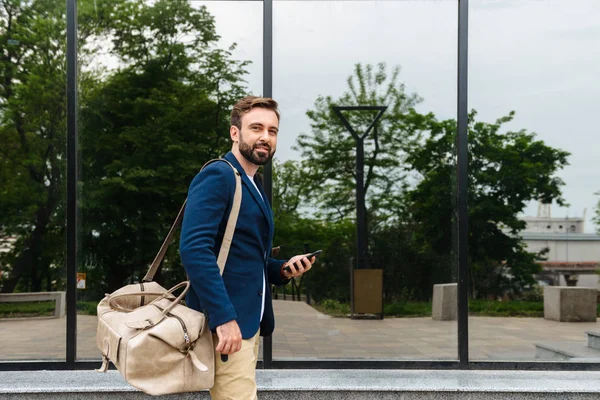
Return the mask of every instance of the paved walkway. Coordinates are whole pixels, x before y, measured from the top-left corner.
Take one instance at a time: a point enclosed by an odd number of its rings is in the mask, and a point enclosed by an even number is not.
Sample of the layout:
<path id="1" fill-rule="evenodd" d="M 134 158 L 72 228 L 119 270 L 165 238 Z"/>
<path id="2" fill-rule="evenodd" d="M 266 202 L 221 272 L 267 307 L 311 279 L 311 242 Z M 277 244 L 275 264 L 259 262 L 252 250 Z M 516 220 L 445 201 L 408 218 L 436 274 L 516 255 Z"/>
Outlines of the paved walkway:
<path id="1" fill-rule="evenodd" d="M 430 318 L 387 318 L 383 320 L 353 320 L 342 318 L 332 318 L 317 311 L 303 302 L 274 301 L 277 325 L 273 339 L 273 358 L 365 359 L 448 360 L 457 360 L 457 321 L 435 321 Z M 564 323 L 535 318 L 470 317 L 469 324 L 470 356 L 472 360 L 534 360 L 536 342 L 565 340 L 586 343 L 585 331 L 600 331 L 600 323 Z M 0 360 L 65 359 L 66 319 L 36 318 L 15 320 L 0 320 Z M 78 359 L 99 359 L 99 352 L 95 345 L 96 317 L 80 315 L 78 319 L 77 351 Z"/>

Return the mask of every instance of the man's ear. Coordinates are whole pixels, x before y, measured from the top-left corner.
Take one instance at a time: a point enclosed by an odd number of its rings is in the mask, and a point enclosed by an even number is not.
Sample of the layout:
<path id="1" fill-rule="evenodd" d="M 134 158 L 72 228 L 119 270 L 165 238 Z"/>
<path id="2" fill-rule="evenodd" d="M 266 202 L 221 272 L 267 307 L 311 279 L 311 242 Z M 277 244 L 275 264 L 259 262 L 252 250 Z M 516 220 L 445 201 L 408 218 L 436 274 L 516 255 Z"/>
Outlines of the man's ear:
<path id="1" fill-rule="evenodd" d="M 233 142 L 238 142 L 239 140 L 239 129 L 237 126 L 233 125 L 230 128 L 230 137 Z"/>

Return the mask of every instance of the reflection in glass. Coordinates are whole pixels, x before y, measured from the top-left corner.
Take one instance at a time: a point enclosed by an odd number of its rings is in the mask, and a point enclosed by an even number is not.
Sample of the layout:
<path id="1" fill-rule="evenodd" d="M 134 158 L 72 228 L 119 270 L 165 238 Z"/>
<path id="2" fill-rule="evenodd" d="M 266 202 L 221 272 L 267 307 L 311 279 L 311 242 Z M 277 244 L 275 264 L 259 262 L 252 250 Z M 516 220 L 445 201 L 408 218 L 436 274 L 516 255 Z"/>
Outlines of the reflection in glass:
<path id="1" fill-rule="evenodd" d="M 282 245 L 282 258 L 322 248 L 323 252 L 310 272 L 285 289 L 278 289 L 275 305 L 277 327 L 273 338 L 274 358 L 366 359 L 457 359 L 456 322 L 449 316 L 432 318 L 433 285 L 455 283 L 454 249 L 454 120 L 449 120 L 456 112 L 456 2 L 283 2 L 274 3 L 274 97 L 281 104 L 282 116 L 274 178 L 275 245 Z M 333 107 L 388 107 L 371 130 L 367 131 L 379 110 L 341 110 L 351 129 L 364 134 L 364 185 L 367 222 L 365 263 L 359 261 L 357 245 L 357 142 Z M 383 302 L 384 320 L 379 320 Z M 404 40 L 411 35 L 419 40 Z"/>
<path id="2" fill-rule="evenodd" d="M 534 1 L 470 2 L 470 102 L 474 111 L 470 127 L 469 246 L 471 278 L 470 357 L 479 360 L 568 360 L 575 356 L 585 358 L 600 354 L 600 350 L 588 347 L 588 331 L 599 332 L 600 327 L 596 321 L 598 278 L 595 271 L 600 260 L 600 239 L 592 218 L 597 198 L 600 164 L 594 150 L 598 141 L 593 118 L 600 98 L 600 87 L 596 79 L 600 58 L 595 45 L 600 39 L 600 6 L 597 2 L 581 0 L 571 4 L 559 1 L 540 2 Z"/>
<path id="3" fill-rule="evenodd" d="M 5 1 L 0 6 L 0 72 L 2 84 L 0 90 L 0 194 L 0 313 L 0 329 L 2 336 L 0 343 L 0 360 L 64 359 L 66 327 L 64 313 L 66 238 L 65 232 L 66 140 L 66 125 L 65 2 L 49 2 Z"/>
<path id="4" fill-rule="evenodd" d="M 82 71 L 80 78 L 80 120 L 79 133 L 81 178 L 79 183 L 81 212 L 79 273 L 86 273 L 86 288 L 78 291 L 78 359 L 100 358 L 95 342 L 96 305 L 103 296 L 127 284 L 141 281 L 185 199 L 189 184 L 205 162 L 230 150 L 229 114 L 232 103 L 246 94 L 250 60 L 240 59 L 237 48 L 220 40 L 217 28 L 219 24 L 209 8 L 214 7 L 222 13 L 222 6 L 181 0 L 138 1 L 124 0 L 116 5 L 112 2 L 94 3 L 93 7 L 79 9 L 80 36 L 84 39 L 79 55 Z M 175 242 L 169 249 L 155 280 L 166 288 L 186 279 Z M 241 8 L 232 2 L 228 2 L 229 11 Z M 260 2 L 250 5 L 254 11 L 261 8 Z"/>

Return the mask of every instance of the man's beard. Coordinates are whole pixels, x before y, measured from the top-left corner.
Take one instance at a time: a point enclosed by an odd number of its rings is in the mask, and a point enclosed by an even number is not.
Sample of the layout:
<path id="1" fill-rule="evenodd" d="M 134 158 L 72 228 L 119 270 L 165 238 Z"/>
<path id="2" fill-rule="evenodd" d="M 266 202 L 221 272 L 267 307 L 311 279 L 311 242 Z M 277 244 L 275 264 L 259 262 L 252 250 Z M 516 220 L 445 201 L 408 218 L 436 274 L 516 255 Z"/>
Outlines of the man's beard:
<path id="1" fill-rule="evenodd" d="M 266 143 L 260 143 L 258 142 L 251 146 L 244 142 L 240 132 L 239 150 L 243 157 L 253 164 L 258 165 L 264 165 L 268 163 L 272 158 L 276 151 L 271 152 L 271 146 Z M 261 146 L 264 146 L 268 153 L 265 156 L 261 153 L 257 153 L 253 150 Z"/>

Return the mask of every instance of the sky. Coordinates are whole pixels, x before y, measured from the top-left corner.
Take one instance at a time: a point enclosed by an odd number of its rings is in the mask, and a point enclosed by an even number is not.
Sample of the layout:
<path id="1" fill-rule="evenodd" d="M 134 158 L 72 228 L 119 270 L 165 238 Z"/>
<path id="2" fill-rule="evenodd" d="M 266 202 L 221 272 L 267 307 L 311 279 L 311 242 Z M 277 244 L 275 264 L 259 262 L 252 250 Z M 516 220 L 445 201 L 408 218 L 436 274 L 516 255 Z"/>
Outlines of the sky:
<path id="1" fill-rule="evenodd" d="M 591 232 L 595 229 L 591 220 L 598 197 L 594 193 L 600 191 L 600 161 L 596 149 L 600 148 L 600 129 L 596 119 L 600 111 L 600 82 L 597 78 L 600 67 L 600 0 L 471 0 L 469 12 L 469 109 L 477 109 L 479 121 L 492 122 L 514 109 L 516 116 L 506 129 L 532 131 L 548 145 L 570 152 L 569 165 L 558 174 L 565 181 L 564 196 L 570 207 L 552 206 L 552 216 L 582 217 L 587 208 L 585 232 Z M 424 100 L 416 109 L 422 112 L 433 112 L 439 119 L 456 118 L 457 32 L 458 3 L 453 0 L 307 1 L 274 0 L 273 97 L 279 102 L 282 113 L 277 158 L 281 160 L 299 159 L 299 154 L 292 149 L 298 134 L 311 131 L 306 113 L 319 95 L 340 96 L 347 88 L 346 81 L 356 63 L 386 63 L 389 67 L 401 65 L 401 78 L 409 93 L 418 93 Z M 238 43 L 234 58 L 252 60 L 248 77 L 248 89 L 253 94 L 262 94 L 262 2 L 204 1 L 193 4 L 205 5 L 215 18 L 222 45 Z M 536 215 L 538 203 L 531 203 L 524 215 Z"/>

